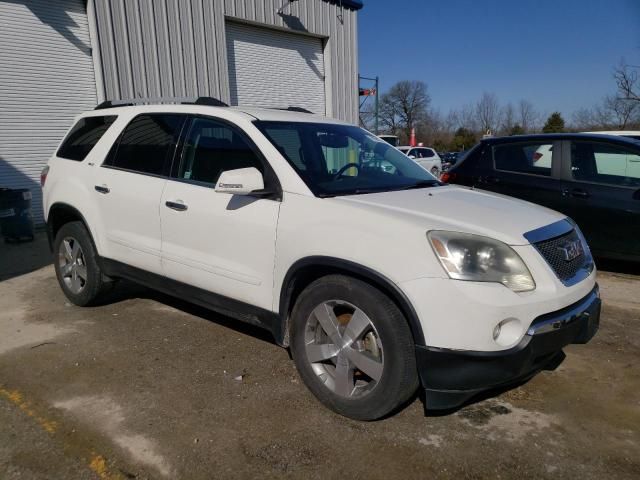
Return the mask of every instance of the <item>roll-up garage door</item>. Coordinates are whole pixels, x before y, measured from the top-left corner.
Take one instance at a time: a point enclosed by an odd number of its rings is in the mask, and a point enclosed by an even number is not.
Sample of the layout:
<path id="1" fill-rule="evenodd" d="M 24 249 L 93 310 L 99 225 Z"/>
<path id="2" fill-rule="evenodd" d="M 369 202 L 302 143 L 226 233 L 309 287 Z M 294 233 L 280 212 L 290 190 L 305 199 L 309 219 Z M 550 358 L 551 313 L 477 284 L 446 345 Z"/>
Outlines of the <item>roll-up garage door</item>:
<path id="1" fill-rule="evenodd" d="M 85 4 L 84 0 L 31 0 L 27 1 L 0 1 L 0 17 L 2 24 L 0 28 L 0 187 L 32 189 L 36 224 L 43 222 L 39 174 L 76 115 L 96 105 L 96 91 Z"/>
<path id="2" fill-rule="evenodd" d="M 325 92 L 323 46 L 321 39 L 272 29 L 226 22 L 228 64 L 229 68 L 231 103 L 235 105 L 269 107 L 281 107 L 296 106 L 305 108 L 315 113 L 325 114 Z"/>

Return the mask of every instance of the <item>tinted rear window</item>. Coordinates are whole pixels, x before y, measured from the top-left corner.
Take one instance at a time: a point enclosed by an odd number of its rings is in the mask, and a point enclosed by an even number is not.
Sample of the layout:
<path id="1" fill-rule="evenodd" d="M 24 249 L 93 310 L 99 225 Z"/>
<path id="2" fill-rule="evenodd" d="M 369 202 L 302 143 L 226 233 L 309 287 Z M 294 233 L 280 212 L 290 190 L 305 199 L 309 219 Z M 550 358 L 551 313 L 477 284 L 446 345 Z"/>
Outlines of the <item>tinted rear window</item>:
<path id="1" fill-rule="evenodd" d="M 512 144 L 506 143 L 493 146 L 493 154 L 496 169 L 512 172 L 548 176 L 552 175 L 551 174 L 553 147 L 552 143 L 547 143 L 540 141 L 534 141 L 530 142 L 521 142 Z"/>
<path id="2" fill-rule="evenodd" d="M 71 130 L 60 147 L 57 152 L 58 157 L 79 161 L 83 161 L 96 144 L 115 120 L 118 116 L 93 116 L 80 119 Z"/>
<path id="3" fill-rule="evenodd" d="M 105 163 L 110 166 L 142 173 L 156 175 L 165 175 L 168 165 L 172 158 L 185 116 L 178 114 L 144 114 L 136 117 L 126 127 L 121 135 L 115 155 L 110 155 Z"/>

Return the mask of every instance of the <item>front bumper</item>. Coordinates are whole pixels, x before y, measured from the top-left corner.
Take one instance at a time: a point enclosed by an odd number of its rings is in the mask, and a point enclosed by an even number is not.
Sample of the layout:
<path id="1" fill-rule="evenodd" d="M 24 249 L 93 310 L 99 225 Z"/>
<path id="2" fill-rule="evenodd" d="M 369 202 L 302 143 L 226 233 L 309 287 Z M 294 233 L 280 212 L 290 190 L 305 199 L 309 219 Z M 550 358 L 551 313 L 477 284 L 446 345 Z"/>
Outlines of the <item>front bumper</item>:
<path id="1" fill-rule="evenodd" d="M 562 350 L 565 346 L 574 343 L 587 343 L 598 331 L 601 306 L 597 284 L 588 295 L 574 304 L 560 310 L 540 316 L 533 321 L 526 334 L 517 345 L 507 350 L 485 352 L 447 349 L 431 347 L 416 346 L 416 357 L 420 378 L 426 393 L 424 408 L 438 410 L 456 408 L 482 391 L 506 386 L 528 379 L 541 370 L 556 368 L 564 358 Z"/>

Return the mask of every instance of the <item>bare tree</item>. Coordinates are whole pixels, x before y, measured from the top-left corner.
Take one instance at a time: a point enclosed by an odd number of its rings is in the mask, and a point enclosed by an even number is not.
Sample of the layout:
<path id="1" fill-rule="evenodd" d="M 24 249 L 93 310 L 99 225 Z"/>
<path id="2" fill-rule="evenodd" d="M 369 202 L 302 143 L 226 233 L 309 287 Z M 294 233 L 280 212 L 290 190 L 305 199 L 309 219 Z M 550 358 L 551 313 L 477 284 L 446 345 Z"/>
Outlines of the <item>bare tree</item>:
<path id="1" fill-rule="evenodd" d="M 508 103 L 502 110 L 501 117 L 502 121 L 501 126 L 502 133 L 509 134 L 512 130 L 516 123 L 516 117 L 515 110 L 512 104 Z"/>
<path id="2" fill-rule="evenodd" d="M 606 96 L 603 102 L 603 110 L 609 114 L 608 116 L 613 122 L 613 126 L 617 129 L 624 130 L 627 126 L 629 122 L 633 120 L 636 115 L 640 112 L 640 101 L 635 101 L 614 96 Z"/>
<path id="3" fill-rule="evenodd" d="M 384 131 L 390 134 L 397 135 L 400 129 L 399 120 L 399 106 L 385 94 L 381 96 L 379 107 L 379 117 L 380 125 Z"/>
<path id="4" fill-rule="evenodd" d="M 417 127 L 419 123 L 425 120 L 430 102 L 430 97 L 427 90 L 427 85 L 421 81 L 411 81 L 405 80 L 397 83 L 385 94 L 381 97 L 380 110 L 380 114 L 382 122 L 385 128 L 396 134 L 403 133 L 405 137 L 409 137 L 411 129 Z"/>
<path id="5" fill-rule="evenodd" d="M 539 115 L 536 111 L 532 103 L 527 100 L 522 99 L 518 104 L 518 109 L 517 122 L 522 128 L 525 132 L 529 132 L 535 129 L 537 124 L 539 120 Z"/>
<path id="6" fill-rule="evenodd" d="M 485 92 L 475 106 L 476 115 L 483 133 L 491 134 L 496 132 L 500 123 L 500 119 L 501 115 L 499 103 L 497 96 L 494 94 Z"/>
<path id="7" fill-rule="evenodd" d="M 476 116 L 476 109 L 474 104 L 466 104 L 458 110 L 452 110 L 449 114 L 450 119 L 455 129 L 462 128 L 475 132 L 479 128 Z"/>
<path id="8" fill-rule="evenodd" d="M 590 108 L 582 108 L 574 113 L 572 119 L 573 127 L 580 130 L 623 130 L 627 128 L 631 125 L 636 125 L 640 120 L 640 102 L 623 99 L 616 96 L 606 96 L 600 104 Z"/>
<path id="9" fill-rule="evenodd" d="M 451 142 L 455 129 L 457 120 L 453 117 L 452 112 L 445 116 L 441 112 L 437 111 L 429 111 L 424 120 L 418 123 L 417 132 L 419 140 L 437 149 L 446 149 Z"/>
<path id="10" fill-rule="evenodd" d="M 593 130 L 597 129 L 601 127 L 596 120 L 597 116 L 593 108 L 582 108 L 575 111 L 572 116 L 572 125 L 574 129 L 581 130 Z"/>
<path id="11" fill-rule="evenodd" d="M 627 64 L 623 59 L 614 71 L 614 78 L 618 87 L 618 96 L 619 98 L 635 102 L 640 102 L 640 79 L 638 75 L 640 67 Z"/>

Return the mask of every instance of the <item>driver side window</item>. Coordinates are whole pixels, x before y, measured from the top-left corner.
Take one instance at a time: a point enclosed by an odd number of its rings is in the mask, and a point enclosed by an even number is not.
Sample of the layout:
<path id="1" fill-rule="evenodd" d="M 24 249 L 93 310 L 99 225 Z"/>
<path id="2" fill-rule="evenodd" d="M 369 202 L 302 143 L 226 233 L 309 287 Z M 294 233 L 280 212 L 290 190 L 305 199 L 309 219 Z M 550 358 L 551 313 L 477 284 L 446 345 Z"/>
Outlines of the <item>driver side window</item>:
<path id="1" fill-rule="evenodd" d="M 236 130 L 227 124 L 206 118 L 193 118 L 185 140 L 183 152 L 177 177 L 181 179 L 188 180 L 213 186 L 217 181 L 221 173 L 228 170 L 254 167 L 264 174 L 264 169 L 262 163 L 255 153 L 252 148 Z"/>
<path id="2" fill-rule="evenodd" d="M 571 170 L 573 179 L 579 181 L 634 187 L 640 186 L 640 151 L 635 151 L 628 147 L 601 142 L 573 141 L 571 147 Z"/>

